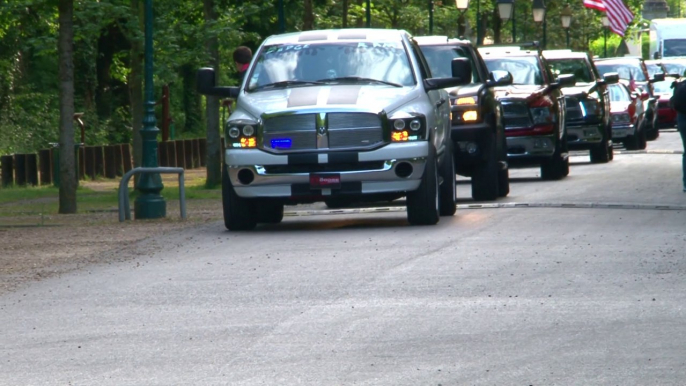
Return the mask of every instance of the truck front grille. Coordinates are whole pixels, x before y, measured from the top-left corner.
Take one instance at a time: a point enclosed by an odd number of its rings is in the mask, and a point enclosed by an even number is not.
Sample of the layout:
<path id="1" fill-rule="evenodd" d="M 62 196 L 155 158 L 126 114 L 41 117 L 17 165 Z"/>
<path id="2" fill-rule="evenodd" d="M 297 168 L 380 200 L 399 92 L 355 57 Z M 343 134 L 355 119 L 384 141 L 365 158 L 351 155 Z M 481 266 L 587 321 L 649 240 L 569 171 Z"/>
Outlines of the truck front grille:
<path id="1" fill-rule="evenodd" d="M 328 115 L 328 124 L 329 148 L 345 148 L 370 147 L 383 142 L 383 132 L 380 118 L 376 114 L 360 113 L 333 113 Z"/>
<path id="2" fill-rule="evenodd" d="M 502 103 L 503 111 L 503 123 L 506 129 L 513 128 L 529 127 L 533 126 L 533 124 L 530 117 L 528 105 L 524 103 L 513 102 L 513 103 Z"/>
<path id="3" fill-rule="evenodd" d="M 369 113 L 332 113 L 328 114 L 300 114 L 275 116 L 264 120 L 263 139 L 263 148 L 279 152 L 324 149 L 369 148 L 383 142 L 383 129 L 381 120 L 378 115 Z M 272 147 L 272 140 L 277 140 L 280 144 L 290 141 L 290 147 Z"/>

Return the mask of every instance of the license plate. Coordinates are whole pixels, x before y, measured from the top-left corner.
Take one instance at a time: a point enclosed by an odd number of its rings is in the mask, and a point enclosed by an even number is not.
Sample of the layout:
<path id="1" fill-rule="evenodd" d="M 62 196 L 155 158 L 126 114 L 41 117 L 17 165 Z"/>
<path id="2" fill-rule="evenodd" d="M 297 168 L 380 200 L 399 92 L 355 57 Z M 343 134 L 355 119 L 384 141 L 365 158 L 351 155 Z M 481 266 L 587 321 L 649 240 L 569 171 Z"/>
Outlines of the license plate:
<path id="1" fill-rule="evenodd" d="M 310 187 L 313 189 L 336 189 L 341 187 L 341 183 L 340 174 L 310 174 Z"/>

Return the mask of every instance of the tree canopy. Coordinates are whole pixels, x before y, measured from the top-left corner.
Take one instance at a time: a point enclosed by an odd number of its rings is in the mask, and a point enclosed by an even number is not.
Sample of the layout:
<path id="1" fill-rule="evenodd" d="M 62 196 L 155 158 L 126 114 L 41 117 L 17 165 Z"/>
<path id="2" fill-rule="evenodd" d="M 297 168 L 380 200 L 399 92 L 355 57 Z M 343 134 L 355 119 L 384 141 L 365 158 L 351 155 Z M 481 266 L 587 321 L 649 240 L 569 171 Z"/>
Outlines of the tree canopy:
<path id="1" fill-rule="evenodd" d="M 235 70 L 229 54 L 237 45 L 247 45 L 255 50 L 265 37 L 279 32 L 277 0 L 263 1 L 213 0 L 216 19 L 206 20 L 203 2 L 195 0 L 154 0 L 154 73 L 156 98 L 160 98 L 162 86 L 167 85 L 171 91 L 171 113 L 176 137 L 205 137 L 204 101 L 195 91 L 195 73 L 197 68 L 214 63 L 207 42 L 216 37 L 222 65 L 220 84 L 235 84 Z M 73 0 L 75 112 L 85 112 L 86 141 L 88 145 L 132 142 L 135 123 L 133 105 L 140 102 L 139 68 L 143 46 L 142 0 Z M 0 154 L 32 152 L 59 140 L 58 9 L 56 0 L 11 0 L 0 6 Z M 286 32 L 310 29 L 365 27 L 366 23 L 366 0 L 284 0 Z M 431 0 L 371 0 L 371 27 L 405 29 L 416 36 L 430 34 L 429 17 Z M 574 13 L 571 30 L 571 47 L 577 50 L 599 50 L 603 35 L 599 12 L 583 8 L 581 1 L 569 1 Z M 464 15 L 467 35 L 475 35 L 477 2 L 484 21 L 484 36 L 496 42 L 510 42 L 512 37 L 512 22 L 502 23 L 497 16 L 496 0 L 474 0 Z M 452 0 L 433 0 L 433 34 L 456 36 L 460 14 Z M 515 4 L 516 42 L 541 40 L 542 26 L 533 23 L 531 2 L 519 1 Z M 564 48 L 566 39 L 558 17 L 565 2 L 547 1 L 547 48 Z M 637 16 L 631 28 L 634 32 L 643 25 L 640 15 L 641 0 L 627 0 L 628 5 Z M 681 11 L 680 3 L 673 0 L 672 11 Z"/>

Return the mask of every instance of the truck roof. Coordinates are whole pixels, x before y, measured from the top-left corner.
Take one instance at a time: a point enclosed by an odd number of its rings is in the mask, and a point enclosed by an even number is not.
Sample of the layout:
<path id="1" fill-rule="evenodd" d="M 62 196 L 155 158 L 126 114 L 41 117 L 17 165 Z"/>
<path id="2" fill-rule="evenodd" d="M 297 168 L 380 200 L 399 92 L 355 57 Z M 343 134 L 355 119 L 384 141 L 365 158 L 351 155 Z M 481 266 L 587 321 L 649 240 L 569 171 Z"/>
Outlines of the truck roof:
<path id="1" fill-rule="evenodd" d="M 341 41 L 345 42 L 362 41 L 367 41 L 371 42 L 380 41 L 399 41 L 403 39 L 403 36 L 410 37 L 409 33 L 404 30 L 384 29 L 367 29 L 361 28 L 359 29 L 339 29 L 317 30 L 289 33 L 277 35 L 272 35 L 265 40 L 264 45 L 283 44 L 303 44 L 332 41 Z"/>
<path id="2" fill-rule="evenodd" d="M 416 42 L 421 45 L 446 45 L 455 43 L 456 44 L 467 45 L 471 45 L 470 41 L 466 39 L 450 38 L 447 36 L 434 35 L 432 36 L 415 36 L 413 37 Z"/>

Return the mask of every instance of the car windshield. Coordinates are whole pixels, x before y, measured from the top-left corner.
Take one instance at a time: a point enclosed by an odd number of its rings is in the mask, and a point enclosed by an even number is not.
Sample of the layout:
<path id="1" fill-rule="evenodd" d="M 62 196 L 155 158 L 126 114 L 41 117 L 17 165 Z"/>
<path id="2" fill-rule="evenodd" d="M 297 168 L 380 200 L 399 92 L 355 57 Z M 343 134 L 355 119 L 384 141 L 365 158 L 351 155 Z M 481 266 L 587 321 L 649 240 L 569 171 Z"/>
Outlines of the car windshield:
<path id="1" fill-rule="evenodd" d="M 645 81 L 647 80 L 640 66 L 635 64 L 629 63 L 605 63 L 597 62 L 596 67 L 601 75 L 611 72 L 616 72 L 619 74 L 619 78 L 622 79 L 640 81 Z"/>
<path id="2" fill-rule="evenodd" d="M 674 74 L 685 75 L 686 69 L 686 65 L 678 63 L 670 62 L 663 62 L 663 66 L 664 66 L 668 74 Z"/>
<path id="3" fill-rule="evenodd" d="M 630 95 L 627 91 L 622 85 L 618 84 L 614 84 L 610 85 L 609 84 L 610 98 L 612 102 L 627 102 L 631 101 Z"/>
<path id="4" fill-rule="evenodd" d="M 478 71 L 474 71 L 473 59 L 469 52 L 466 48 L 458 46 L 451 46 L 429 45 L 420 47 L 429 65 L 432 77 L 443 78 L 452 77 L 451 63 L 452 59 L 459 58 L 468 58 L 472 66 L 472 83 L 476 83 L 480 82 Z"/>
<path id="5" fill-rule="evenodd" d="M 663 49 L 663 57 L 686 56 L 686 39 L 668 39 L 663 41 L 664 48 Z"/>
<path id="6" fill-rule="evenodd" d="M 524 85 L 543 85 L 543 76 L 539 67 L 537 58 L 533 56 L 522 56 L 520 57 L 505 57 L 484 59 L 490 72 L 498 70 L 505 71 L 509 71 L 513 77 L 513 84 Z"/>
<path id="7" fill-rule="evenodd" d="M 666 81 L 661 81 L 653 83 L 653 85 L 654 93 L 659 94 L 671 94 L 672 92 L 672 86 L 673 80 L 664 80 Z"/>
<path id="8" fill-rule="evenodd" d="M 284 44 L 265 46 L 260 52 L 250 76 L 247 90 L 292 86 L 307 86 L 312 84 L 363 83 L 389 84 L 397 86 L 412 86 L 416 83 L 407 54 L 402 43 L 394 42 L 338 42 L 311 44 Z"/>
<path id="9" fill-rule="evenodd" d="M 652 77 L 656 74 L 658 73 L 662 73 L 663 71 L 662 67 L 660 65 L 654 64 L 646 64 L 646 66 L 649 76 Z"/>
<path id="10" fill-rule="evenodd" d="M 565 74 L 570 74 L 575 76 L 575 81 L 579 83 L 589 83 L 595 81 L 590 67 L 584 59 L 549 59 L 547 62 L 554 76 L 557 76 Z"/>

